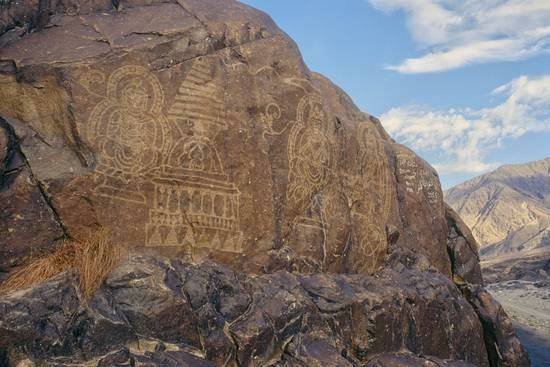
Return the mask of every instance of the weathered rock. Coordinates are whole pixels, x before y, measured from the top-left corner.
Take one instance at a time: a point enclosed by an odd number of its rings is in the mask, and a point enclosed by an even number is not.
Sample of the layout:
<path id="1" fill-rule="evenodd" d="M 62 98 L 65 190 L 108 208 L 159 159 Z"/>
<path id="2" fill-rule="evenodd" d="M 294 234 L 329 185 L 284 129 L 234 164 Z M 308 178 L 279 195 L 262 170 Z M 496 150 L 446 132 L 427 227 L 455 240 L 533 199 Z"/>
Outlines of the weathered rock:
<path id="1" fill-rule="evenodd" d="M 305 66 L 295 44 L 264 14 L 232 0 L 66 0 L 57 2 L 9 1 L 0 8 L 0 115 L 5 116 L 0 125 L 0 271 L 9 273 L 30 255 L 51 249 L 62 236 L 78 238 L 99 227 L 108 228 L 112 241 L 136 256 L 113 272 L 91 301 L 84 302 L 70 273 L 0 299 L 0 361 L 47 360 L 56 363 L 175 365 L 363 365 L 377 355 L 398 353 L 405 349 L 417 356 L 427 355 L 485 366 L 529 363 L 499 314 L 497 321 L 487 309 L 491 301 L 470 297 L 469 287 L 481 283 L 476 250 L 467 230 L 444 205 L 437 173 L 410 150 L 394 142 L 374 117 L 360 111 L 343 91 Z M 503 351 L 502 360 L 494 360 L 494 343 Z M 170 262 L 136 255 L 166 255 Z M 462 296 L 452 279 L 463 288 L 468 300 Z"/>
<path id="2" fill-rule="evenodd" d="M 273 364 L 315 366 L 361 366 L 382 353 L 396 353 L 405 349 L 416 355 L 430 355 L 442 359 L 463 360 L 477 366 L 489 366 L 480 323 L 474 310 L 450 280 L 437 273 L 404 269 L 401 273 L 387 269 L 376 276 L 323 274 L 307 276 L 282 272 L 257 277 L 236 273 L 218 265 L 208 264 L 200 266 L 153 258 L 135 257 L 118 267 L 89 302 L 83 303 L 74 277 L 68 272 L 33 288 L 12 293 L 0 299 L 0 355 L 6 355 L 10 366 L 25 358 L 35 361 L 47 360 L 81 364 L 92 361 L 101 366 L 110 361 L 149 358 L 152 363 L 163 358 L 174 361 L 191 354 L 218 365 L 252 366 Z"/>
<path id="3" fill-rule="evenodd" d="M 485 290 L 477 285 L 468 290 L 470 301 L 479 316 L 483 326 L 485 342 L 491 366 L 525 366 L 530 364 L 529 358 L 524 348 L 521 344 L 514 331 L 512 323 L 499 303 Z"/>
<path id="4" fill-rule="evenodd" d="M 32 360 L 40 359 L 61 354 L 66 350 L 77 344 L 69 331 L 74 321 L 73 316 L 77 313 L 80 306 L 80 300 L 77 294 L 76 285 L 71 276 L 63 274 L 45 283 L 28 290 L 17 292 L 7 297 L 3 298 L 0 304 L 0 312 L 2 320 L 0 324 L 0 349 L 12 363 L 17 356 L 13 346 L 20 344 L 25 349 L 32 350 Z"/>
<path id="5" fill-rule="evenodd" d="M 12 126 L 0 117 L 0 281 L 14 268 L 20 265 L 28 258 L 34 255 L 38 255 L 53 248 L 54 242 L 65 234 L 48 199 L 44 194 L 43 189 L 35 178 L 21 151 Z"/>
<path id="6" fill-rule="evenodd" d="M 208 258 L 255 273 L 285 269 L 306 272 L 374 272 L 383 264 L 388 248 L 389 227 L 396 245 L 423 254 L 437 270 L 450 276 L 451 266 L 444 244 L 447 231 L 441 192 L 436 172 L 407 149 L 392 142 L 378 120 L 360 112 L 346 94 L 320 75 L 307 70 L 294 43 L 264 14 L 233 1 L 173 1 L 123 1 L 115 8 L 106 1 L 73 1 L 55 5 L 9 4 L 1 11 L 9 29 L 14 14 L 34 32 L 20 34 L 15 28 L 3 34 L 0 112 L 34 137 L 20 143 L 31 169 L 68 234 L 78 238 L 94 226 L 110 227 L 113 241 L 137 253 L 170 255 L 198 262 Z"/>
<path id="7" fill-rule="evenodd" d="M 449 232 L 447 238 L 447 250 L 451 260 L 452 272 L 455 277 L 459 277 L 458 281 L 467 282 L 474 284 L 482 284 L 483 282 L 479 259 L 478 246 L 476 241 L 468 227 L 460 218 L 453 209 L 446 205 L 445 208 L 445 215 L 447 222 Z"/>
<path id="8" fill-rule="evenodd" d="M 184 351 L 166 351 L 161 343 L 160 346 L 157 350 L 140 354 L 134 353 L 126 348 L 119 350 L 121 351 L 114 352 L 100 359 L 97 365 L 99 367 L 124 366 L 161 367 L 213 367 L 214 365 L 205 360 Z"/>
<path id="9" fill-rule="evenodd" d="M 473 367 L 474 365 L 462 361 L 444 360 L 430 356 L 425 356 L 419 357 L 409 353 L 396 353 L 394 354 L 382 354 L 375 357 L 366 364 L 365 367 Z"/>

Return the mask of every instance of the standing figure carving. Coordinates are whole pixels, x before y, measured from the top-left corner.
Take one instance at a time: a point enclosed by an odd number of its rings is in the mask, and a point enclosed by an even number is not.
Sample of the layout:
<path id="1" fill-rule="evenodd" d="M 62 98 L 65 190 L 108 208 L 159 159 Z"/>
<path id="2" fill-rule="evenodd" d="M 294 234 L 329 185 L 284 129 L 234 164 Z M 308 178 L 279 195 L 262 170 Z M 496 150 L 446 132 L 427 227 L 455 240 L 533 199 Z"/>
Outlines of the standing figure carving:
<path id="1" fill-rule="evenodd" d="M 357 137 L 360 149 L 357 165 L 359 170 L 356 174 L 356 186 L 352 191 L 357 192 L 357 203 L 351 211 L 353 249 L 350 257 L 354 270 L 369 273 L 374 272 L 381 263 L 388 246 L 385 226 L 389 218 L 394 197 L 391 188 L 391 172 L 388 159 L 384 149 L 383 141 L 377 129 L 370 121 L 359 123 Z M 354 259 L 361 259 L 361 263 L 354 263 Z"/>
<path id="2" fill-rule="evenodd" d="M 287 198 L 300 202 L 311 200 L 313 194 L 320 191 L 328 181 L 334 156 L 331 142 L 326 133 L 328 129 L 328 119 L 320 97 L 316 95 L 306 95 L 299 103 L 297 110 L 297 118 L 290 132 L 288 149 L 289 163 L 289 189 L 287 193 Z"/>
<path id="3" fill-rule="evenodd" d="M 301 211 L 294 221 L 289 238 L 292 244 L 298 247 L 297 251 L 307 261 L 314 259 L 322 259 L 314 264 L 305 264 L 313 270 L 317 270 L 322 267 L 326 253 L 326 223 L 322 193 L 330 179 L 332 173 L 334 157 L 333 145 L 327 134 L 328 130 L 328 117 L 320 97 L 308 94 L 301 99 L 298 105 L 296 117 L 289 134 L 288 149 L 289 169 L 287 199 Z"/>

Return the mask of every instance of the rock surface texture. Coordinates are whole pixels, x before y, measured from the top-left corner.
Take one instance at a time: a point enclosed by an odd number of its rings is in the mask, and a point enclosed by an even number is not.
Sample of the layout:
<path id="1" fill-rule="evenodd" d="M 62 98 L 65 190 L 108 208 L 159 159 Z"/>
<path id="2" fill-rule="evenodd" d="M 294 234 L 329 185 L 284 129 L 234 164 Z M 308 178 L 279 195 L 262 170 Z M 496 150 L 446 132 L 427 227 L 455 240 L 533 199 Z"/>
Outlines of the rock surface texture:
<path id="1" fill-rule="evenodd" d="M 503 325 L 502 311 L 486 293 L 472 294 L 472 305 L 448 278 L 437 272 L 424 272 L 403 267 L 400 271 L 385 269 L 375 276 L 326 274 L 300 275 L 284 271 L 260 276 L 247 276 L 213 263 L 195 265 L 146 257 L 133 257 L 113 271 L 103 286 L 84 307 L 72 274 L 62 274 L 43 284 L 8 295 L 0 300 L 0 347 L 11 362 L 26 359 L 45 361 L 50 365 L 68 366 L 76 363 L 109 366 L 123 362 L 132 365 L 130 361 L 146 361 L 155 366 L 162 360 L 175 361 L 169 365 L 295 366 L 424 366 L 422 358 L 455 360 L 450 366 L 488 366 L 497 353 L 487 354 L 482 323 L 486 323 L 491 346 L 506 347 L 499 351 L 506 362 L 501 365 L 525 365 L 518 340 L 509 334 L 512 328 Z M 408 355 L 395 355 L 408 349 Z M 434 361 L 434 366 L 448 366 Z"/>
<path id="2" fill-rule="evenodd" d="M 475 239 L 455 213 L 445 207 L 437 173 L 410 150 L 392 141 L 376 118 L 359 111 L 347 95 L 322 76 L 308 71 L 295 44 L 264 14 L 232 0 L 123 1 L 65 0 L 56 2 L 6 1 L 0 8 L 0 272 L 2 279 L 31 257 L 50 251 L 65 237 L 80 238 L 96 228 L 108 228 L 112 241 L 128 251 L 130 259 L 114 271 L 92 300 L 84 303 L 72 275 L 68 272 L 35 287 L 0 297 L 0 365 L 42 362 L 47 365 L 150 366 L 528 366 L 528 358 L 509 326 L 507 316 L 483 289 Z"/>

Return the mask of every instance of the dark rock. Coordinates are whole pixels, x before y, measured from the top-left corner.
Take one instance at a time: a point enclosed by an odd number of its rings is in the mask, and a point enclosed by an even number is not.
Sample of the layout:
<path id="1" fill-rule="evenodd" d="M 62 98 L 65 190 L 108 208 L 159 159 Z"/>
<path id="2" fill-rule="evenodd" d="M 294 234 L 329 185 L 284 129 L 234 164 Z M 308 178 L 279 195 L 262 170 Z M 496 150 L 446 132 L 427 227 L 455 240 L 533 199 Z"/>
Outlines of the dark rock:
<path id="1" fill-rule="evenodd" d="M 447 205 L 445 205 L 445 216 L 448 225 L 447 246 L 447 250 L 451 260 L 452 272 L 455 277 L 459 277 L 459 281 L 468 282 L 474 284 L 483 284 L 481 269 L 479 262 L 478 244 L 466 224 L 463 222 L 455 211 Z"/>
<path id="2" fill-rule="evenodd" d="M 363 367 L 472 367 L 475 365 L 461 361 L 445 360 L 430 356 L 425 356 L 419 357 L 409 353 L 398 353 L 394 354 L 383 354 L 376 356 Z"/>
<path id="3" fill-rule="evenodd" d="M 465 293 L 469 294 L 470 302 L 478 314 L 482 324 L 484 337 L 489 359 L 491 366 L 530 366 L 529 358 L 525 349 L 521 344 L 515 333 L 512 323 L 500 304 L 485 290 L 479 286 L 475 286 L 471 289 L 468 289 Z"/>
<path id="4" fill-rule="evenodd" d="M 354 365 L 341 355 L 330 340 L 317 339 L 312 337 L 307 337 L 303 338 L 298 338 L 289 345 L 288 352 L 293 358 L 293 360 L 301 365 L 315 367 L 351 367 Z"/>
<path id="5" fill-rule="evenodd" d="M 381 353 L 396 353 L 406 349 L 416 355 L 431 355 L 441 359 L 463 360 L 478 366 L 489 366 L 480 323 L 474 310 L 449 279 L 437 273 L 405 270 L 401 273 L 386 269 L 377 276 L 322 274 L 306 276 L 283 272 L 257 277 L 238 274 L 214 263 L 200 266 L 146 257 L 132 257 L 114 271 L 93 298 L 86 303 L 81 300 L 73 275 L 66 273 L 27 290 L 12 293 L 0 299 L 0 349 L 13 365 L 22 359 L 60 361 L 79 364 L 103 358 L 103 365 L 110 363 L 124 365 L 129 361 L 177 361 L 190 353 L 217 365 L 236 363 L 243 366 L 272 364 L 360 366 Z M 198 298 L 193 281 L 201 279 L 206 292 Z M 500 337 L 495 342 L 503 348 L 511 342 Z M 506 359 L 511 353 L 502 348 Z"/>
<path id="6" fill-rule="evenodd" d="M 112 307 L 121 313 L 132 329 L 138 335 L 147 335 L 152 338 L 159 339 L 169 343 L 186 344 L 198 348 L 201 343 L 197 334 L 197 320 L 194 314 L 189 300 L 179 291 L 169 288 L 166 283 L 167 271 L 159 264 L 139 258 L 135 258 L 115 270 L 106 282 L 108 288 L 113 300 Z"/>
<path id="7" fill-rule="evenodd" d="M 110 367 L 114 366 L 121 367 L 125 366 L 132 367 L 213 367 L 214 365 L 203 359 L 183 351 L 171 351 L 159 350 L 151 352 L 147 352 L 140 354 L 132 352 L 127 348 L 124 348 L 118 351 L 113 352 L 101 358 L 97 364 L 97 367 Z"/>
<path id="8" fill-rule="evenodd" d="M 0 256 L 0 281 L 14 269 L 24 263 L 30 256 L 37 256 L 52 249 L 55 241 L 63 236 L 64 232 L 48 199 L 44 194 L 43 189 L 35 178 L 24 156 L 20 150 L 14 129 L 6 120 L 0 117 Z"/>
<path id="9" fill-rule="evenodd" d="M 53 356 L 62 356 L 69 352 L 75 352 L 79 355 L 80 349 L 75 341 L 75 336 L 71 335 L 70 331 L 75 321 L 74 316 L 80 312 L 80 300 L 74 279 L 70 274 L 62 274 L 47 282 L 26 290 L 19 291 L 2 297 L 0 303 L 0 349 L 8 356 L 10 361 L 16 361 L 24 359 L 20 357 L 31 351 L 33 359 L 38 360 Z"/>

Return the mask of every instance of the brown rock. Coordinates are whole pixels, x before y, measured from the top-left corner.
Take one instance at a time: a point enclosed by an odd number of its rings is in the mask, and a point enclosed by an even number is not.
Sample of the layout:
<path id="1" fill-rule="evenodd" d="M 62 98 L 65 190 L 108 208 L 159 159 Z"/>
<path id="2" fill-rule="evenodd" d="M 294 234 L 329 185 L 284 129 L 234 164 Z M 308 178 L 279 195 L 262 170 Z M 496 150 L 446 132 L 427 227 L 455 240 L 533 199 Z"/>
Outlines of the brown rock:
<path id="1" fill-rule="evenodd" d="M 499 303 L 484 289 L 477 286 L 469 290 L 471 303 L 478 314 L 483 325 L 484 337 L 491 366 L 526 366 L 530 365 L 529 357 L 516 335 L 511 321 Z"/>
<path id="2" fill-rule="evenodd" d="M 63 232 L 53 210 L 20 150 L 16 148 L 17 143 L 14 131 L 11 126 L 0 117 L 0 280 L 6 276 L 13 268 L 19 266 L 30 257 L 37 256 L 51 249 L 55 240 L 63 237 Z"/>
<path id="3" fill-rule="evenodd" d="M 452 270 L 454 277 L 459 277 L 459 281 L 475 284 L 482 284 L 483 282 L 479 259 L 478 246 L 476 241 L 468 227 L 461 219 L 455 211 L 447 205 L 445 205 L 445 217 L 448 225 L 447 248 L 451 261 Z"/>
<path id="4" fill-rule="evenodd" d="M 399 245 L 423 254 L 434 267 L 450 276 L 450 263 L 445 247 L 446 226 L 438 179 L 433 170 L 411 152 L 391 141 L 377 120 L 359 111 L 342 91 L 320 75 L 308 72 L 294 43 L 263 14 L 234 1 L 195 1 L 155 2 L 144 8 L 138 0 L 120 3 L 124 11 L 111 10 L 103 1 L 71 2 L 54 9 L 37 10 L 32 4 L 9 7 L 3 12 L 15 12 L 39 31 L 7 39 L 0 53 L 3 63 L 16 66 L 1 73 L 0 112 L 32 130 L 33 137 L 20 147 L 68 233 L 77 238 L 98 225 L 111 229 L 112 240 L 135 252 L 177 256 L 196 262 L 208 258 L 254 272 L 284 268 L 306 272 L 374 272 L 382 265 L 388 249 L 388 236 Z M 391 237 L 386 228 L 393 228 Z"/>
<path id="5" fill-rule="evenodd" d="M 413 152 L 404 146 L 395 145 L 394 152 L 396 164 L 397 194 L 404 227 L 398 243 L 402 247 L 412 248 L 426 256 L 431 264 L 444 274 L 450 274 L 451 270 L 446 249 L 439 244 L 445 243 L 447 225 L 445 219 L 443 197 L 437 172 Z M 422 246 L 417 245 L 422 242 Z"/>
<path id="6" fill-rule="evenodd" d="M 480 281 L 476 255 L 466 229 L 445 209 L 437 173 L 413 152 L 391 140 L 377 119 L 360 111 L 343 91 L 305 66 L 295 44 L 264 14 L 232 0 L 130 0 L 126 1 L 68 0 L 57 2 L 10 2 L 0 9 L 0 115 L 5 116 L 0 129 L 0 183 L 2 272 L 9 272 L 33 251 L 51 248 L 62 235 L 78 238 L 99 227 L 109 228 L 110 240 L 134 254 L 130 262 L 116 269 L 90 303 L 81 306 L 81 296 L 70 274 L 0 300 L 0 361 L 53 359 L 69 363 L 104 359 L 104 364 L 160 364 L 167 360 L 201 366 L 205 359 L 219 365 L 362 365 L 381 353 L 396 354 L 405 348 L 416 356 L 428 355 L 485 366 L 494 355 L 479 321 L 489 320 L 497 346 L 503 350 L 502 363 L 525 365 L 526 357 L 501 319 L 495 320 L 486 303 L 464 291 L 475 310 L 449 279 L 463 279 L 465 289 Z M 167 255 L 171 261 L 139 257 Z"/>

